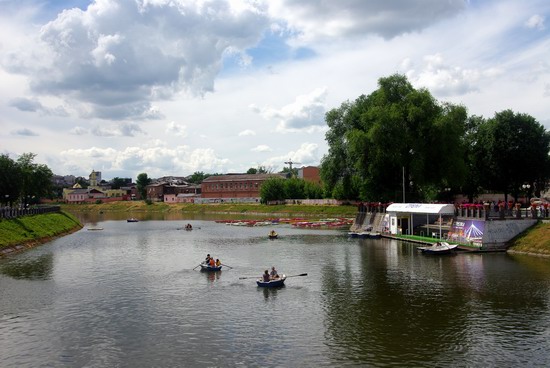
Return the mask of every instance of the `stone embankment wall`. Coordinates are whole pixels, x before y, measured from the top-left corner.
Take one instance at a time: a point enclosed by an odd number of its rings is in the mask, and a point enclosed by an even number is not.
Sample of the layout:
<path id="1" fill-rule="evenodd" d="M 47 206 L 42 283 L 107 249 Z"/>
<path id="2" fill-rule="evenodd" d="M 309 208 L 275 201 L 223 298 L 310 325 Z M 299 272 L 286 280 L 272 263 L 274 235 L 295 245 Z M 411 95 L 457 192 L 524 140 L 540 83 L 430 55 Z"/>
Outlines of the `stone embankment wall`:
<path id="1" fill-rule="evenodd" d="M 482 242 L 482 250 L 502 249 L 506 249 L 508 242 L 529 228 L 537 223 L 537 219 L 513 219 L 509 220 L 504 220 L 486 221 Z"/>

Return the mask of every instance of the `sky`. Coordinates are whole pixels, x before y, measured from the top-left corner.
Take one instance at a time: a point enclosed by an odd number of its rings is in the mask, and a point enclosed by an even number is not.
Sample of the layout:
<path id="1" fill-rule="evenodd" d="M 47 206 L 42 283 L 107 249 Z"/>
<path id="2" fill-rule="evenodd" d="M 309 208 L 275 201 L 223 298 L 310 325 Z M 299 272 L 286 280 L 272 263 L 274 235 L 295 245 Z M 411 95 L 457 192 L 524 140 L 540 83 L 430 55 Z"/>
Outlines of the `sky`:
<path id="1" fill-rule="evenodd" d="M 506 109 L 530 115 L 550 131 L 550 0 L 355 0 L 323 1 L 287 0 L 117 0 L 0 0 L 0 152 L 14 159 L 24 153 L 36 153 L 35 163 L 45 164 L 57 175 L 88 176 L 92 170 L 102 171 L 102 178 L 127 177 L 135 179 L 140 172 L 152 177 L 190 175 L 197 171 L 207 173 L 242 173 L 261 166 L 275 173 L 294 162 L 293 167 L 318 166 L 327 151 L 325 113 L 378 88 L 378 79 L 398 73 L 405 75 L 415 88 L 427 88 L 438 101 L 464 105 L 470 114 L 489 118 Z"/>

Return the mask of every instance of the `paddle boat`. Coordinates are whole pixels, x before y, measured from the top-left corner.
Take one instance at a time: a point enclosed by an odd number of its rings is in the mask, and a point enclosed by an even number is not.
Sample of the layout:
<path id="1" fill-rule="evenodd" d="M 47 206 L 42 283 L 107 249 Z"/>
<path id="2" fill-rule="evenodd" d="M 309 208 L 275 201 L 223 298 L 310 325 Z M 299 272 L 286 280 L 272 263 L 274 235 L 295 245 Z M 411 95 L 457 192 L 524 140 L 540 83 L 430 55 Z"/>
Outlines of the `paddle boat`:
<path id="1" fill-rule="evenodd" d="M 437 255 L 449 254 L 453 252 L 458 247 L 457 243 L 452 245 L 446 242 L 438 242 L 434 244 L 435 245 L 424 247 L 418 247 L 418 248 L 422 253 L 427 254 L 439 254 Z"/>
<path id="2" fill-rule="evenodd" d="M 131 218 L 127 219 L 127 222 L 139 222 L 139 220 L 135 218 Z"/>
<path id="3" fill-rule="evenodd" d="M 218 266 L 211 266 L 207 264 L 203 263 L 200 264 L 201 270 L 201 271 L 210 272 L 220 271 L 222 269 L 222 265 Z"/>
<path id="4" fill-rule="evenodd" d="M 269 281 L 263 281 L 263 278 L 259 278 L 256 282 L 259 287 L 277 287 L 284 286 L 284 283 L 286 279 L 286 275 L 283 274 L 276 278 Z"/>

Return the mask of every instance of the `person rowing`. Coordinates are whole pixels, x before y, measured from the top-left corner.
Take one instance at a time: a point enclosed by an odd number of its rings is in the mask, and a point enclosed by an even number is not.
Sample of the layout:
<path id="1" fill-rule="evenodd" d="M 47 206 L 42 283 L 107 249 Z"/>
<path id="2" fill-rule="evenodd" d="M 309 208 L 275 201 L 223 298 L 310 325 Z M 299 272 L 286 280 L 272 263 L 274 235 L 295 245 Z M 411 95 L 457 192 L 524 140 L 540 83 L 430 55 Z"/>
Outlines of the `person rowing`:
<path id="1" fill-rule="evenodd" d="M 274 266 L 271 269 L 270 275 L 271 279 L 275 279 L 279 278 L 279 276 L 277 272 L 277 271 Z"/>

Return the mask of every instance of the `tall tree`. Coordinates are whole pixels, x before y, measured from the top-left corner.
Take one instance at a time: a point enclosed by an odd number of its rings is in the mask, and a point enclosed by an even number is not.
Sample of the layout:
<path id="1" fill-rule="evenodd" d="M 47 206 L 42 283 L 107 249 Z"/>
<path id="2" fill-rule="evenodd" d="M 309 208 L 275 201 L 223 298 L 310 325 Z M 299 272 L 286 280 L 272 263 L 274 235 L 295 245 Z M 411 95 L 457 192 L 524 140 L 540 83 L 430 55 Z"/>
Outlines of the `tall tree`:
<path id="1" fill-rule="evenodd" d="M 478 160 L 483 164 L 484 178 L 483 184 L 486 188 L 501 192 L 506 195 L 510 194 L 517 199 L 523 184 L 529 184 L 530 191 L 528 195 L 532 194 L 532 190 L 541 191 L 550 175 L 550 133 L 546 132 L 543 126 L 528 114 L 515 113 L 509 109 L 498 113 L 479 129 Z"/>
<path id="2" fill-rule="evenodd" d="M 34 163 L 34 159 L 37 155 L 33 153 L 23 153 L 17 160 L 17 165 L 19 166 L 21 173 L 21 190 L 20 192 L 21 202 L 26 205 L 31 202 L 35 202 L 39 200 L 39 198 L 44 197 L 49 195 L 51 190 L 51 179 L 54 175 L 47 165 Z"/>
<path id="3" fill-rule="evenodd" d="M 0 154 L 0 195 L 2 196 L 0 200 L 2 204 L 9 205 L 13 204 L 19 197 L 22 178 L 20 168 L 15 161 L 5 154 Z"/>
<path id="4" fill-rule="evenodd" d="M 464 161 L 464 146 L 463 139 L 467 115 L 465 107 L 448 104 L 439 104 L 426 89 L 414 89 L 405 76 L 396 74 L 389 77 L 380 79 L 378 83 L 379 88 L 368 96 L 361 96 L 353 103 L 345 102 L 340 108 L 327 112 L 326 119 L 329 128 L 326 137 L 330 152 L 323 158 L 321 165 L 321 176 L 328 189 L 343 195 L 353 195 L 355 192 L 360 199 L 390 201 L 402 200 L 402 188 L 409 194 L 406 199 L 421 199 L 433 192 L 432 188 L 442 188 L 450 182 L 458 185 L 462 183 L 466 171 Z"/>
<path id="5" fill-rule="evenodd" d="M 116 177 L 111 180 L 111 188 L 114 189 L 119 189 L 126 184 L 126 180 L 122 178 Z"/>
<path id="6" fill-rule="evenodd" d="M 146 200 L 146 186 L 150 184 L 151 180 L 146 173 L 139 173 L 137 177 L 136 183 L 137 187 L 137 189 L 142 199 Z"/>
<path id="7" fill-rule="evenodd" d="M 260 190 L 260 197 L 262 203 L 266 203 L 270 201 L 281 200 L 285 199 L 285 179 L 279 178 L 270 178 L 262 183 Z"/>
<path id="8" fill-rule="evenodd" d="M 191 183 L 197 184 L 201 184 L 203 180 L 210 176 L 210 174 L 205 174 L 204 172 L 200 171 L 195 171 L 188 180 Z"/>

